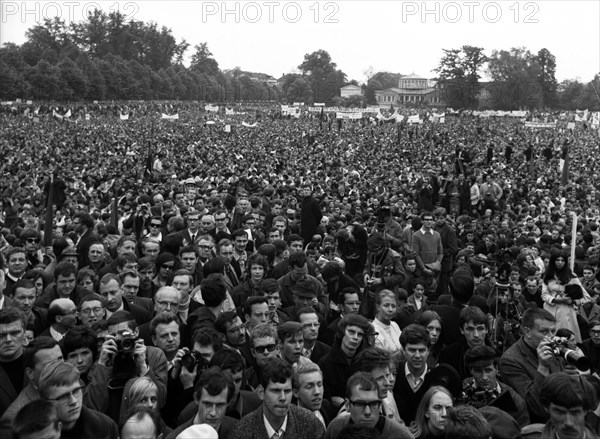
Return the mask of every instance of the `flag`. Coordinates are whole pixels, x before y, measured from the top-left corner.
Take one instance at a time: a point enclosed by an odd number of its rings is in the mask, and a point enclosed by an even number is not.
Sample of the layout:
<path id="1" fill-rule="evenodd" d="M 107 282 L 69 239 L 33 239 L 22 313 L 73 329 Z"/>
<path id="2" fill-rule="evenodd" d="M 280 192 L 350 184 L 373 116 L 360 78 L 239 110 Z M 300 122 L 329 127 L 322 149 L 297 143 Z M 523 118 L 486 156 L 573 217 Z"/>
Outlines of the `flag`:
<path id="1" fill-rule="evenodd" d="M 118 228 L 118 211 L 117 198 L 113 196 L 112 203 L 111 213 L 110 220 L 110 224 L 114 226 L 116 228 Z"/>
<path id="2" fill-rule="evenodd" d="M 567 145 L 564 145 L 562 154 L 563 158 L 562 157 L 563 162 L 561 180 L 561 185 L 564 186 L 568 185 L 569 179 L 569 150 Z"/>
<path id="3" fill-rule="evenodd" d="M 53 216 L 54 218 L 53 209 L 53 186 L 54 182 L 53 176 L 51 173 L 50 180 L 48 187 L 47 203 L 46 207 L 44 229 L 44 247 L 48 247 L 52 246 L 53 238 Z"/>

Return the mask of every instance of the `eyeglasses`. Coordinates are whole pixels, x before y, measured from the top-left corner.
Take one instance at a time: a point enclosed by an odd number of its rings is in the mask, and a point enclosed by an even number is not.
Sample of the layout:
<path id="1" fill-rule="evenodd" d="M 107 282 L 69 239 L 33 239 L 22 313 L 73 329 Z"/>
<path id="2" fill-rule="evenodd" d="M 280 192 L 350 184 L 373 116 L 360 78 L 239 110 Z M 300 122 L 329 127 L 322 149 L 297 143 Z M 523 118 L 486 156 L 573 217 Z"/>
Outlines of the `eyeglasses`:
<path id="1" fill-rule="evenodd" d="M 600 335 L 600 330 L 589 330 L 589 334 L 592 335 Z"/>
<path id="2" fill-rule="evenodd" d="M 39 243 L 40 241 L 40 239 L 36 238 L 27 238 L 26 241 L 28 243 Z"/>
<path id="3" fill-rule="evenodd" d="M 173 270 L 174 269 L 174 265 L 171 265 L 163 264 L 161 267 L 165 269 Z"/>
<path id="4" fill-rule="evenodd" d="M 48 399 L 53 401 L 57 401 L 63 404 L 67 404 L 71 401 L 71 397 L 77 399 L 82 395 L 83 387 L 81 386 L 73 390 L 64 394 L 63 394 L 56 398 L 48 398 Z"/>
<path id="5" fill-rule="evenodd" d="M 82 309 L 80 312 L 81 315 L 87 316 L 93 313 L 96 315 L 98 315 L 102 313 L 103 309 L 102 307 L 96 307 L 92 308 Z"/>
<path id="6" fill-rule="evenodd" d="M 347 329 L 346 330 L 346 334 L 352 337 L 364 338 L 365 334 L 364 332 L 359 332 L 355 330 Z"/>
<path id="7" fill-rule="evenodd" d="M 275 344 L 268 344 L 270 345 L 260 346 L 256 346 L 254 347 L 254 351 L 259 354 L 264 354 L 267 352 L 272 352 L 276 349 L 277 345 Z"/>
<path id="8" fill-rule="evenodd" d="M 161 227 L 162 224 L 150 223 L 150 227 L 157 227 L 155 228 Z"/>
<path id="9" fill-rule="evenodd" d="M 361 410 L 365 410 L 367 406 L 371 411 L 375 411 L 378 410 L 381 406 L 381 401 L 379 400 L 367 401 L 355 400 L 357 401 L 350 400 L 349 402 L 355 407 Z"/>

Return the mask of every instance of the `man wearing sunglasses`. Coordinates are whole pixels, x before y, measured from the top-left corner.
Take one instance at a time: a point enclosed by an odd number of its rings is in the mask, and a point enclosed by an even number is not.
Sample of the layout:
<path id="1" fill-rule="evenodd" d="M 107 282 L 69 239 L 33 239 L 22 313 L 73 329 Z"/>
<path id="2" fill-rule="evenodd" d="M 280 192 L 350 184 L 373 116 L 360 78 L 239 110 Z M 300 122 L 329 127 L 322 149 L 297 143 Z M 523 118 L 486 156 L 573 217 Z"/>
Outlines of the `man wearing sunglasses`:
<path id="1" fill-rule="evenodd" d="M 347 386 L 347 395 L 348 399 L 350 416 L 343 414 L 336 417 L 329 425 L 325 435 L 325 439 L 331 439 L 339 437 L 340 431 L 347 425 L 351 423 L 365 426 L 369 428 L 375 428 L 380 434 L 380 439 L 393 439 L 412 438 L 413 436 L 408 429 L 395 421 L 382 415 L 381 410 L 381 400 L 379 396 L 378 384 L 374 377 L 369 373 L 365 372 L 357 372 L 348 379 Z"/>
<path id="2" fill-rule="evenodd" d="M 272 325 L 268 323 L 262 323 L 255 326 L 250 333 L 250 343 L 252 356 L 254 356 L 255 364 L 248 367 L 244 373 L 246 380 L 246 390 L 254 391 L 259 385 L 263 369 L 270 361 L 280 356 L 280 350 L 279 341 L 276 328 Z"/>
<path id="3" fill-rule="evenodd" d="M 22 245 L 26 252 L 27 261 L 27 265 L 26 269 L 28 270 L 33 268 L 40 264 L 48 265 L 52 259 L 47 256 L 45 256 L 40 247 L 41 233 L 34 229 L 25 229 L 19 237 Z"/>

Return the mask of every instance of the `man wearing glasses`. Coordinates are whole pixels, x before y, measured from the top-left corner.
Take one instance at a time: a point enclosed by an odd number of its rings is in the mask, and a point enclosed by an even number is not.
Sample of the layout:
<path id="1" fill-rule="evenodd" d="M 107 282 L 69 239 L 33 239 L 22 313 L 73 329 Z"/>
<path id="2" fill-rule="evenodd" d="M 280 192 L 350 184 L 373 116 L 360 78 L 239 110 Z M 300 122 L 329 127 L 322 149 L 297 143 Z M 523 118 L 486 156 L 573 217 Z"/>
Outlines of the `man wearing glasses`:
<path id="1" fill-rule="evenodd" d="M 98 294 L 94 293 L 91 293 L 83 297 L 78 307 L 79 315 L 83 327 L 90 328 L 97 322 L 106 318 L 106 302 L 104 298 Z"/>
<path id="2" fill-rule="evenodd" d="M 148 228 L 148 232 L 145 238 L 151 238 L 159 243 L 162 241 L 162 219 L 157 216 L 153 216 L 150 221 Z"/>
<path id="3" fill-rule="evenodd" d="M 55 402 L 58 410 L 58 418 L 62 425 L 63 437 L 77 437 L 83 439 L 109 439 L 118 437 L 117 425 L 106 415 L 97 411 L 90 409 L 83 405 L 83 388 L 77 368 L 72 364 L 61 361 L 54 361 L 44 366 L 41 373 L 39 391 L 44 400 Z"/>
<path id="4" fill-rule="evenodd" d="M 246 390 L 255 391 L 260 384 L 260 377 L 265 366 L 272 360 L 279 357 L 280 354 L 279 341 L 276 328 L 268 323 L 257 324 L 251 331 L 250 338 L 251 353 L 255 360 L 255 366 L 251 366 L 243 373 L 246 378 Z"/>
<path id="5" fill-rule="evenodd" d="M 421 216 L 423 224 L 420 230 L 413 234 L 412 243 L 412 247 L 418 267 L 422 272 L 429 287 L 427 293 L 428 295 L 435 294 L 432 287 L 440 273 L 442 268 L 441 264 L 444 254 L 441 236 L 437 231 L 433 230 L 434 222 L 433 214 L 429 212 L 424 212 Z"/>
<path id="6" fill-rule="evenodd" d="M 40 264 L 47 265 L 50 263 L 50 258 L 44 255 L 40 248 L 41 236 L 37 230 L 29 228 L 23 231 L 19 237 L 22 244 L 27 254 L 27 270 L 31 269 Z"/>
<path id="7" fill-rule="evenodd" d="M 400 439 L 404 438 L 408 439 L 413 437 L 409 430 L 392 419 L 384 417 L 381 413 L 381 399 L 380 401 L 377 382 L 370 373 L 364 372 L 357 372 L 349 378 L 347 386 L 349 390 L 347 395 L 349 404 L 350 417 L 345 414 L 340 415 L 330 422 L 325 435 L 325 439 L 333 439 L 338 437 L 341 430 L 347 425 L 351 423 L 377 429 L 381 439 Z"/>

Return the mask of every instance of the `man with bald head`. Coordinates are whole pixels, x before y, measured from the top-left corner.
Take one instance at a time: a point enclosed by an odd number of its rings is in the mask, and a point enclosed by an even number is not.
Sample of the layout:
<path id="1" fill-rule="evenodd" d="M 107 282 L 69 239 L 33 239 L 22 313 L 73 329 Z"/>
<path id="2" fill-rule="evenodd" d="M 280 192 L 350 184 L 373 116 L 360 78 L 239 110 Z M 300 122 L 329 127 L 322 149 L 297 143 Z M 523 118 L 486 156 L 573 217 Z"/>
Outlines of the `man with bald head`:
<path id="1" fill-rule="evenodd" d="M 57 342 L 61 341 L 67 331 L 76 325 L 77 308 L 75 304 L 71 299 L 59 298 L 51 302 L 49 307 L 47 316 L 50 327 L 40 335 L 50 336 Z"/>

